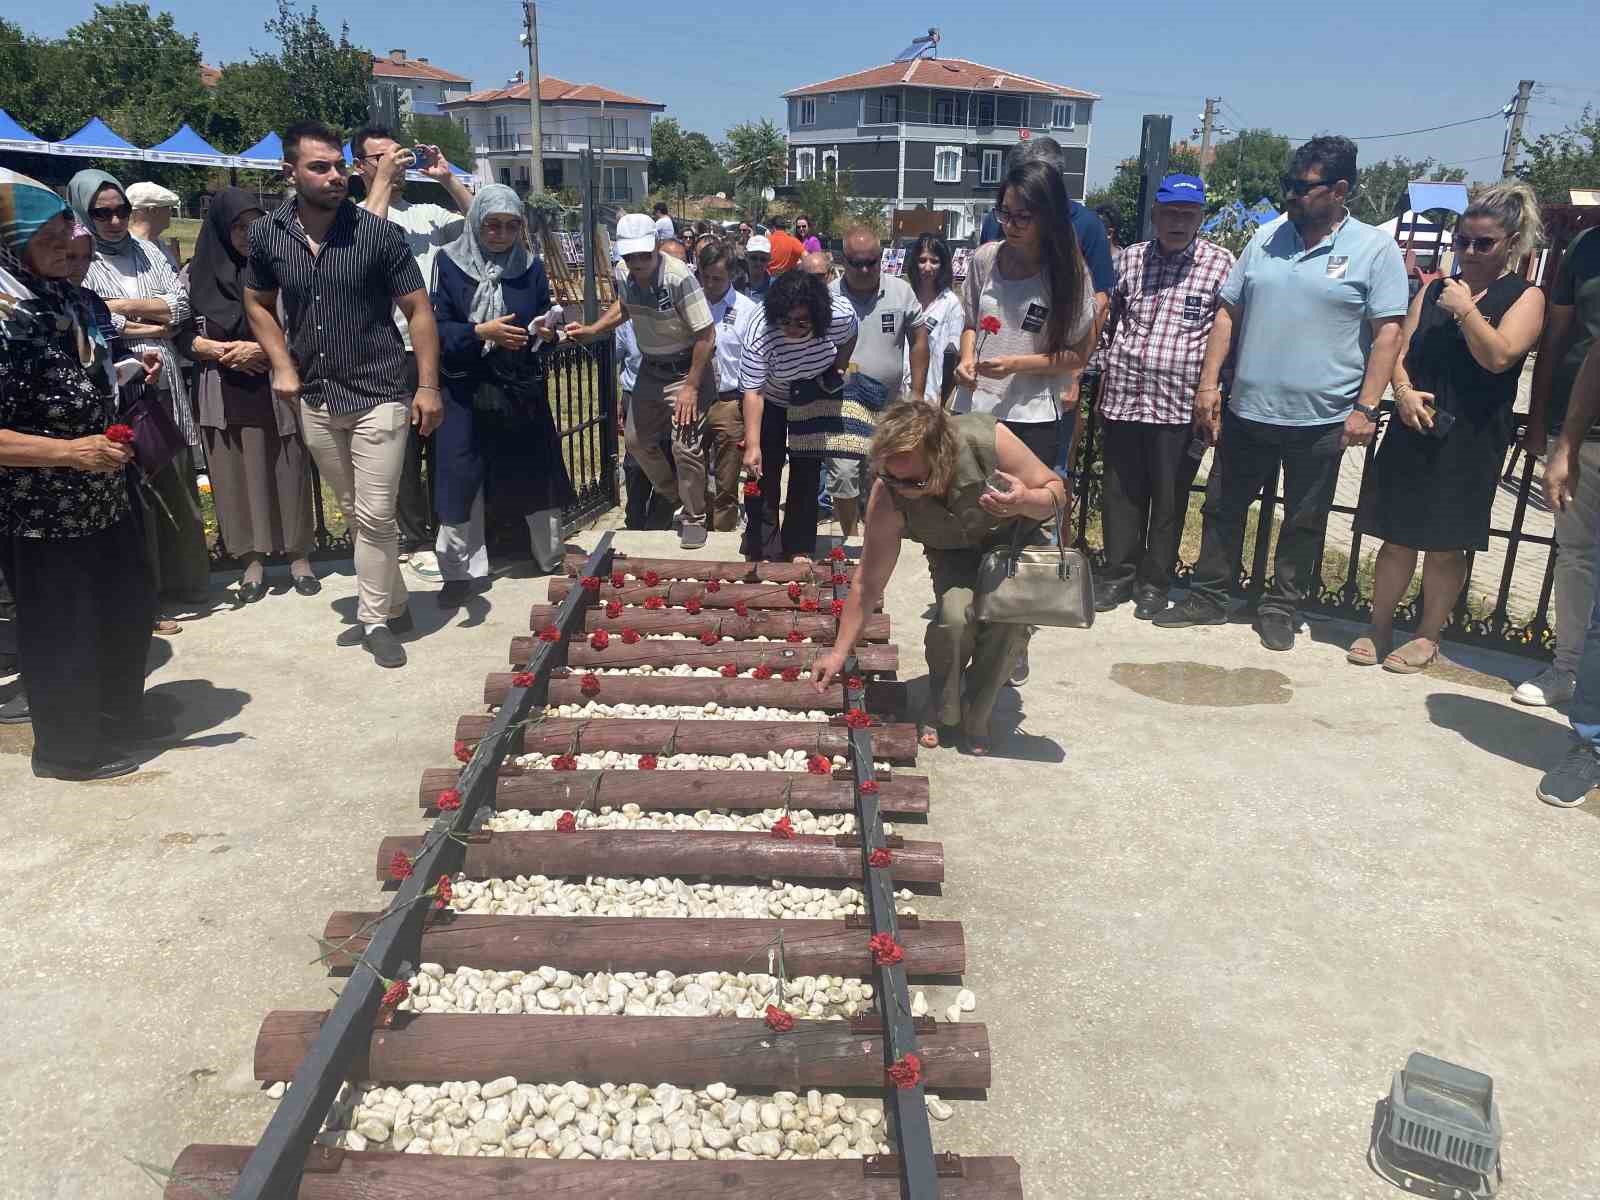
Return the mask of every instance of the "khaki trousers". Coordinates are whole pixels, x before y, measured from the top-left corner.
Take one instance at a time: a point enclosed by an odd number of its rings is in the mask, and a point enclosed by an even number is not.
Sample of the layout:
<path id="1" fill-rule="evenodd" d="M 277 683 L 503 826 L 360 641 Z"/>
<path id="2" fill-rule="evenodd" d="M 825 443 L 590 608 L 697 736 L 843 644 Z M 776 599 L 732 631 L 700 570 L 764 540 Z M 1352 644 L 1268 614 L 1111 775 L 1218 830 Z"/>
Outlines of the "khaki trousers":
<path id="1" fill-rule="evenodd" d="M 707 454 L 712 464 L 711 528 L 718 531 L 731 531 L 738 528 L 742 501 L 739 482 L 742 464 L 742 451 L 739 444 L 744 438 L 741 392 L 720 393 L 707 414 Z"/>
<path id="2" fill-rule="evenodd" d="M 935 598 L 935 613 L 925 632 L 925 655 L 929 672 L 929 705 L 924 719 L 940 725 L 958 726 L 967 734 L 987 738 L 995 702 L 1032 635 L 1029 625 L 979 622 L 973 617 L 975 586 L 982 550 L 926 550 Z"/>
<path id="3" fill-rule="evenodd" d="M 322 477 L 332 489 L 352 531 L 358 590 L 357 620 L 364 626 L 377 626 L 404 611 L 409 600 L 398 562 L 397 498 L 407 450 L 410 409 L 406 402 L 385 402 L 358 413 L 334 414 L 301 403 L 302 437 Z"/>
<path id="4" fill-rule="evenodd" d="M 697 408 L 698 418 L 692 428 L 680 429 L 673 427 L 674 406 L 686 376 L 674 363 L 646 358 L 641 364 L 633 391 L 626 438 L 627 449 L 650 480 L 655 490 L 682 508 L 684 524 L 705 526 L 706 458 L 704 446 L 706 416 L 715 400 L 715 370 L 710 365 L 702 376 Z M 659 444 L 670 439 L 674 463 L 669 463 Z"/>

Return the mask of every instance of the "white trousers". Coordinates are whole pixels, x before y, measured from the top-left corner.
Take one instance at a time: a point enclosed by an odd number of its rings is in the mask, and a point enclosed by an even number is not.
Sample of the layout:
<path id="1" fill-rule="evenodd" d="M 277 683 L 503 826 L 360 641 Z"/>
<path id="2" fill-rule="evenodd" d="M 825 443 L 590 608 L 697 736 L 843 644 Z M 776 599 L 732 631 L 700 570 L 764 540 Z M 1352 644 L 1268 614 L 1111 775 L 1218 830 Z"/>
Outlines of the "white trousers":
<path id="1" fill-rule="evenodd" d="M 460 524 L 440 523 L 436 544 L 436 554 L 442 578 L 447 581 L 487 578 L 490 571 L 485 543 L 483 493 L 481 488 L 472 504 L 467 522 Z M 561 509 L 548 509 L 526 514 L 533 557 L 542 570 L 553 573 L 561 566 L 564 546 L 561 530 Z"/>
<path id="2" fill-rule="evenodd" d="M 1558 549 L 1554 575 L 1553 599 L 1556 646 L 1553 664 L 1561 670 L 1575 671 L 1582 652 L 1596 593 L 1596 564 L 1600 533 L 1600 442 L 1585 441 L 1580 452 L 1581 469 L 1575 496 L 1565 509 L 1555 514 L 1554 527 Z"/>

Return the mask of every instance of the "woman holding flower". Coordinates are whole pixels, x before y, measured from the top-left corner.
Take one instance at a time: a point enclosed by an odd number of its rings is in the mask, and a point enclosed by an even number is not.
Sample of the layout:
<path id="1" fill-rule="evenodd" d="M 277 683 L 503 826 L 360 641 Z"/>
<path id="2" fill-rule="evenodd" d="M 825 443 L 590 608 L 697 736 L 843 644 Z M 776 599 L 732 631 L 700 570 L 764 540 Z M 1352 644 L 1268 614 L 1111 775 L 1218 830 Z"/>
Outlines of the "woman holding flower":
<path id="1" fill-rule="evenodd" d="M 953 411 L 990 413 L 1000 420 L 1045 464 L 1057 462 L 1060 411 L 1076 402 L 1076 395 L 1062 395 L 1062 387 L 1082 370 L 1090 350 L 1094 323 L 1093 292 L 1070 220 L 1070 205 L 1060 173 L 1041 161 L 1015 165 L 1004 178 L 995 212 L 1004 232 L 1004 240 L 984 245 L 973 254 L 962 292 L 965 313 Z"/>
<path id="2" fill-rule="evenodd" d="M 163 733 L 141 717 L 145 665 L 156 602 L 141 533 L 129 500 L 130 431 L 116 428 L 116 380 L 107 343 L 81 290 L 69 280 L 73 222 L 67 207 L 51 190 L 26 177 L 0 168 L 0 523 L 0 561 L 16 602 L 20 669 L 33 714 L 33 772 L 41 777 L 83 781 L 124 775 L 138 768 L 122 747 Z M 152 351 L 144 364 L 151 379 L 159 367 Z"/>

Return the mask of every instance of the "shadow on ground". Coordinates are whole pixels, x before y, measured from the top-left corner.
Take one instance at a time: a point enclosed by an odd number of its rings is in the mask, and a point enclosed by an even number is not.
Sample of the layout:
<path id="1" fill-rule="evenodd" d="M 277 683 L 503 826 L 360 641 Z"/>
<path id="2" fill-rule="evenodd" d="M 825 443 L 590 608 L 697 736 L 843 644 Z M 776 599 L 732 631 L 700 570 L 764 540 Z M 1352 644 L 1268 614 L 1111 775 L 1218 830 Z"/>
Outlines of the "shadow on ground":
<path id="1" fill-rule="evenodd" d="M 145 692 L 146 711 L 151 715 L 170 719 L 176 728 L 176 739 L 163 745 L 161 750 L 214 747 L 234 743 L 247 736 L 241 732 L 210 734 L 205 733 L 237 718 L 253 697 L 242 690 L 217 686 L 209 681 L 200 679 L 169 680 Z"/>
<path id="2" fill-rule="evenodd" d="M 1564 726 L 1546 718 L 1522 711 L 1506 703 L 1447 693 L 1433 693 L 1426 698 L 1428 715 L 1436 726 L 1453 731 L 1481 750 L 1530 769 L 1545 770 L 1554 765 L 1570 744 L 1570 733 Z"/>

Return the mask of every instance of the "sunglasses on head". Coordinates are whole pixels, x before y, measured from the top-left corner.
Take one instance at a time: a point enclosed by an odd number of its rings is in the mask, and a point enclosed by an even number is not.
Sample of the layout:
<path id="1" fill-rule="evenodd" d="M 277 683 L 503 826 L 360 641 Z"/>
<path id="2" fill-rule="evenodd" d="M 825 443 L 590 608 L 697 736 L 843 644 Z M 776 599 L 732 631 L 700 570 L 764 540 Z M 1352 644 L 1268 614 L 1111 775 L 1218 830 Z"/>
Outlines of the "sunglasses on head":
<path id="1" fill-rule="evenodd" d="M 1497 244 L 1504 240 L 1504 235 L 1497 237 L 1490 237 L 1486 236 L 1474 237 L 1461 234 L 1456 234 L 1453 238 L 1453 244 L 1458 251 L 1468 249 L 1481 254 L 1486 254 L 1492 251 Z"/>
<path id="2" fill-rule="evenodd" d="M 1299 179 L 1289 176 L 1283 176 L 1280 180 L 1281 191 L 1286 195 L 1304 196 L 1318 188 L 1325 186 L 1332 187 L 1339 181 L 1335 180 L 1307 180 Z"/>
<path id="3" fill-rule="evenodd" d="M 126 220 L 131 216 L 132 208 L 130 204 L 124 203 L 118 206 L 106 208 L 97 208 L 89 210 L 89 215 L 96 220 L 107 221 L 116 218 Z"/>

